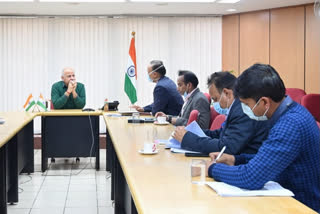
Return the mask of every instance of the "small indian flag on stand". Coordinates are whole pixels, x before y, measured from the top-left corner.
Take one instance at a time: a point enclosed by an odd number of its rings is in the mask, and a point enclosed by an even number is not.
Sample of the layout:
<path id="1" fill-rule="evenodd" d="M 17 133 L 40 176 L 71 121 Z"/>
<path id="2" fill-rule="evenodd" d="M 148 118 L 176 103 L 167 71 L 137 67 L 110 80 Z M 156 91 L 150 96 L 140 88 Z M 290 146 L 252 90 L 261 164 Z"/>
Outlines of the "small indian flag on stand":
<path id="1" fill-rule="evenodd" d="M 33 111 L 34 107 L 36 103 L 33 98 L 32 94 L 30 94 L 23 107 L 24 107 L 24 110 L 28 112 L 31 111 Z"/>
<path id="2" fill-rule="evenodd" d="M 136 88 L 137 72 L 136 59 L 135 40 L 135 32 L 132 32 L 132 36 L 129 51 L 129 56 L 126 73 L 125 74 L 125 82 L 124 89 L 126 93 L 129 98 L 131 103 L 134 104 L 137 100 L 137 92 Z"/>
<path id="3" fill-rule="evenodd" d="M 46 104 L 45 105 L 45 100 L 42 94 L 40 93 L 39 99 L 38 100 L 36 104 L 37 104 L 39 111 L 47 111 Z"/>

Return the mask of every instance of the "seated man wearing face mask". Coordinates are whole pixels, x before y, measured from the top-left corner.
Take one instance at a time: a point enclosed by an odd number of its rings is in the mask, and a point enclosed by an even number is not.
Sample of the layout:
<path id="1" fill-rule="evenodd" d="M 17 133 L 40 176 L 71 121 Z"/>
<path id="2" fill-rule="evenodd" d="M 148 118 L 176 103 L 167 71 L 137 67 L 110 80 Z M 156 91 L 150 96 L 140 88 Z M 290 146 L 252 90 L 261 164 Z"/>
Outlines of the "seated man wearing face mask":
<path id="1" fill-rule="evenodd" d="M 253 190 L 258 190 L 262 188 L 267 181 L 275 181 L 285 188 L 290 190 L 295 194 L 294 198 L 305 204 L 319 213 L 320 209 L 320 133 L 315 120 L 308 110 L 292 100 L 290 97 L 285 95 L 285 86 L 279 75 L 274 68 L 269 65 L 259 64 L 255 64 L 243 72 L 238 78 L 234 91 L 241 101 L 243 110 L 249 117 L 255 120 L 268 119 L 271 128 L 267 139 L 264 141 L 257 154 L 251 154 L 231 155 L 223 154 L 216 164 L 213 160 L 217 157 L 218 153 L 214 153 L 210 154 L 212 161 L 207 163 L 207 175 L 214 178 L 216 180 L 242 188 Z M 311 211 L 305 210 L 306 213 Z"/>
<path id="2" fill-rule="evenodd" d="M 181 96 L 177 90 L 177 88 L 175 84 L 172 80 L 165 76 L 166 72 L 166 68 L 164 66 L 162 61 L 158 60 L 152 60 L 150 64 L 147 69 L 147 74 L 150 81 L 156 83 L 153 93 L 153 103 L 142 108 L 142 107 L 134 105 L 133 108 L 140 112 L 152 112 L 153 116 L 158 112 L 162 112 L 166 114 L 171 115 L 177 116 L 180 112 L 183 104 L 183 100 Z"/>
<path id="3" fill-rule="evenodd" d="M 189 71 L 182 71 L 182 70 L 178 72 L 178 77 L 177 81 L 178 89 L 179 93 L 185 97 L 185 101 L 181 111 L 178 117 L 174 117 L 170 115 L 167 115 L 162 112 L 158 112 L 155 116 L 166 116 L 168 121 L 177 126 L 186 126 L 191 112 L 193 110 L 198 110 L 199 114 L 197 121 L 199 125 L 202 129 L 208 129 L 210 120 L 210 105 L 206 97 L 200 90 L 197 86 L 199 82 L 197 76 L 193 72 Z"/>
<path id="4" fill-rule="evenodd" d="M 200 137 L 190 132 L 188 132 L 182 127 L 177 127 L 174 133 L 173 137 L 180 142 L 183 149 L 207 153 L 220 151 L 225 145 L 226 147 L 225 152 L 231 154 L 238 154 L 242 153 L 255 154 L 268 134 L 268 125 L 266 121 L 256 121 L 251 119 L 243 112 L 240 100 L 234 97 L 233 88 L 237 78 L 229 72 L 215 72 L 208 79 L 208 86 L 210 95 L 215 103 L 214 106 L 215 110 L 220 114 L 224 114 L 227 116 L 225 121 L 221 128 L 213 131 L 209 130 L 203 130 L 208 137 Z"/>

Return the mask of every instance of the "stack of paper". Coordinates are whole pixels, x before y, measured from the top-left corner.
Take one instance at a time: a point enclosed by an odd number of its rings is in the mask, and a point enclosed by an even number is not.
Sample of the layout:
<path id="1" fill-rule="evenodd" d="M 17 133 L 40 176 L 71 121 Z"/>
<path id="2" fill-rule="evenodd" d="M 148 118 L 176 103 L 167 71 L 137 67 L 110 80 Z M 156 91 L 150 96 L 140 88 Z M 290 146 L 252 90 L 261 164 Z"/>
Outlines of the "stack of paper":
<path id="1" fill-rule="evenodd" d="M 263 188 L 259 190 L 251 190 L 243 189 L 221 182 L 207 182 L 206 184 L 210 187 L 217 192 L 218 195 L 228 197 L 237 197 L 241 196 L 245 197 L 256 196 L 294 196 L 293 192 L 289 190 L 282 187 L 279 183 L 271 181 L 270 181 L 265 184 Z"/>
<path id="2" fill-rule="evenodd" d="M 191 132 L 201 137 L 207 137 L 196 121 L 191 122 L 189 125 L 185 127 L 186 130 Z M 166 146 L 168 148 L 173 148 L 180 149 L 182 144 L 175 139 L 171 137 L 170 136 L 169 141 Z"/>

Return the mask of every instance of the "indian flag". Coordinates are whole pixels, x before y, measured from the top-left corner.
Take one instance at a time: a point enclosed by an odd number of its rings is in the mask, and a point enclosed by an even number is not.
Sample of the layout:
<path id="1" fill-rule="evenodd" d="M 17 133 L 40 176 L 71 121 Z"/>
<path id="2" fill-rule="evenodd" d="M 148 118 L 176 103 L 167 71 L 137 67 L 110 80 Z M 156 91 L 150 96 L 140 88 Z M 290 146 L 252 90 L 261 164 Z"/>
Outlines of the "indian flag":
<path id="1" fill-rule="evenodd" d="M 33 98 L 32 94 L 30 94 L 23 107 L 24 107 L 24 110 L 28 112 L 28 111 L 33 110 L 34 107 L 36 103 L 35 102 Z"/>
<path id="2" fill-rule="evenodd" d="M 45 100 L 42 94 L 40 92 L 39 100 L 38 98 L 37 105 L 40 109 L 40 111 L 45 110 L 43 111 L 47 111 L 47 109 L 45 104 Z"/>
<path id="3" fill-rule="evenodd" d="M 132 36 L 129 51 L 129 56 L 126 73 L 125 74 L 125 82 L 124 89 L 132 104 L 134 104 L 137 100 L 137 92 L 136 88 L 137 72 L 136 59 L 135 40 L 135 32 L 132 32 Z"/>

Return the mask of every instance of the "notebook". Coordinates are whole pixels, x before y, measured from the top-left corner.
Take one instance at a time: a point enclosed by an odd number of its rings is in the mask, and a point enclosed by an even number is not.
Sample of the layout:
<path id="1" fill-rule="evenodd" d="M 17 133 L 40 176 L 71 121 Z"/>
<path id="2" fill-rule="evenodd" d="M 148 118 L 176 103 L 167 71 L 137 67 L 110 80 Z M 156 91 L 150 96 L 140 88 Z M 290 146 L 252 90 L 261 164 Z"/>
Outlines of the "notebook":
<path id="1" fill-rule="evenodd" d="M 249 190 L 240 188 L 227 184 L 223 182 L 206 182 L 207 185 L 217 192 L 218 195 L 226 197 L 242 197 L 263 196 L 294 196 L 293 192 L 289 190 L 284 188 L 278 183 L 273 181 L 270 181 L 265 184 L 263 188 L 259 190 Z"/>

